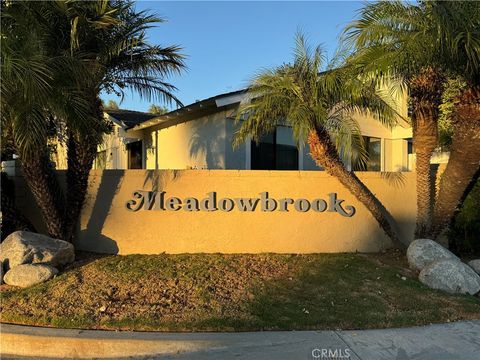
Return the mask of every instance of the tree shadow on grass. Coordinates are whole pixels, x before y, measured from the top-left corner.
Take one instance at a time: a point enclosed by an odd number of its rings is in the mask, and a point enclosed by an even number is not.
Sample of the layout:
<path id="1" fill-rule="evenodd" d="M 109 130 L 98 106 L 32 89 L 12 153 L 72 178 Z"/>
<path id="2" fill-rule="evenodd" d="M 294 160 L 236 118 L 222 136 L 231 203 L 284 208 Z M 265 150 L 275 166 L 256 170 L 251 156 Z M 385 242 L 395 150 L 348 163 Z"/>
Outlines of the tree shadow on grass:
<path id="1" fill-rule="evenodd" d="M 246 305 L 250 312 L 263 325 L 264 329 L 274 330 L 327 329 L 349 328 L 366 325 L 367 321 L 373 321 L 378 320 L 378 313 L 384 313 L 386 309 L 382 301 L 378 298 L 378 294 L 363 291 L 368 284 L 376 279 L 375 267 L 366 260 L 360 258 L 354 254 L 321 254 L 300 265 L 294 265 L 295 270 L 290 276 L 266 282 L 257 287 L 254 292 L 255 297 Z"/>
<path id="2" fill-rule="evenodd" d="M 471 296 L 446 294 L 426 287 L 413 276 L 403 280 L 398 268 L 380 265 L 368 259 L 368 255 L 362 256 L 355 254 L 320 254 L 297 268 L 291 276 L 265 282 L 254 290 L 255 297 L 246 303 L 249 312 L 261 325 L 263 330 L 354 329 L 383 328 L 413 326 L 446 321 L 457 318 L 470 317 L 480 312 L 480 303 Z"/>

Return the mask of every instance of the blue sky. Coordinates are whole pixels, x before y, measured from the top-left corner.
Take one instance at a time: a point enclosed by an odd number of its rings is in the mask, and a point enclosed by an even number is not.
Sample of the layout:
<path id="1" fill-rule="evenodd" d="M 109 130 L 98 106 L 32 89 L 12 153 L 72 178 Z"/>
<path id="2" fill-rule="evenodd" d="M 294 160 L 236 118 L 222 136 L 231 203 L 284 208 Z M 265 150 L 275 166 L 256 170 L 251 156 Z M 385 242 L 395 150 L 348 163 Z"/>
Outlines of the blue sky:
<path id="1" fill-rule="evenodd" d="M 187 56 L 186 63 L 189 69 L 180 76 L 171 77 L 167 80 L 179 88 L 177 95 L 185 105 L 206 98 L 245 87 L 252 75 L 261 68 L 275 66 L 290 61 L 296 31 L 300 29 L 305 33 L 311 45 L 322 44 L 331 58 L 337 47 L 339 35 L 345 25 L 355 17 L 356 11 L 362 6 L 362 2 L 332 1 L 310 2 L 229 2 L 207 2 L 199 1 L 191 2 L 137 1 L 137 9 L 150 9 L 168 21 L 149 31 L 148 38 L 151 43 L 163 45 L 177 44 L 183 46 L 183 53 Z M 145 112 L 148 108 L 151 102 L 141 100 L 139 96 L 128 91 L 120 107 Z M 105 100 L 112 99 L 121 102 L 113 95 L 105 95 L 101 97 Z"/>

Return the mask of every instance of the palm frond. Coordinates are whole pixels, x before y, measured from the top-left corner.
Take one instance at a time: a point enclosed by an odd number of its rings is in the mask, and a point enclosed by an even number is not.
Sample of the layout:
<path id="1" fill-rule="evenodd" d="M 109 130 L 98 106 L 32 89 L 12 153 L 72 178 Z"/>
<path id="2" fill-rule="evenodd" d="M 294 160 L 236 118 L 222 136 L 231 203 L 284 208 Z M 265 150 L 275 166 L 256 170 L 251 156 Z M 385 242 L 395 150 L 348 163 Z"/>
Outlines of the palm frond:
<path id="1" fill-rule="evenodd" d="M 480 59 L 480 3 L 472 1 L 423 1 L 416 3 L 393 1 L 383 1 L 367 4 L 360 10 L 358 18 L 347 26 L 342 37 L 342 42 L 354 53 L 353 57 L 356 63 L 366 72 L 373 72 L 377 71 L 390 72 L 394 71 L 398 74 L 408 79 L 414 76 L 423 68 L 432 67 L 442 72 L 464 77 L 468 81 L 472 83 L 478 82 L 480 75 L 479 69 Z"/>
<path id="2" fill-rule="evenodd" d="M 248 101 L 241 104 L 235 119 L 242 123 L 234 138 L 234 145 L 238 146 L 248 139 L 258 140 L 261 136 L 270 132 L 279 124 L 290 125 L 297 143 L 303 143 L 312 130 L 322 128 L 329 134 L 341 157 L 356 162 L 365 162 L 365 152 L 363 148 L 363 140 L 356 118 L 357 113 L 367 114 L 387 125 L 392 126 L 396 121 L 396 112 L 378 93 L 375 82 L 368 78 L 361 78 L 348 64 L 336 69 L 331 64 L 339 64 L 338 59 L 334 58 L 330 63 L 326 63 L 321 47 L 310 48 L 302 34 L 297 34 L 292 62 L 272 69 L 262 69 L 251 81 L 248 88 Z"/>

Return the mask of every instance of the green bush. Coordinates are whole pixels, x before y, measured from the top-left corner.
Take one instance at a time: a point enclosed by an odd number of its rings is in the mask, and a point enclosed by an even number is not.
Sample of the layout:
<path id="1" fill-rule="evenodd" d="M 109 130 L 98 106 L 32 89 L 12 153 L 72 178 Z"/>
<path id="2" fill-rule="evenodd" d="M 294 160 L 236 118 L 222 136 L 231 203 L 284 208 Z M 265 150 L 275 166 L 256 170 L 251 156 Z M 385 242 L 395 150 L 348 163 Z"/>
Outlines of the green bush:
<path id="1" fill-rule="evenodd" d="M 466 198 L 460 210 L 455 217 L 449 232 L 449 240 L 451 249 L 457 253 L 466 254 L 480 254 L 480 179 L 479 179 Z"/>

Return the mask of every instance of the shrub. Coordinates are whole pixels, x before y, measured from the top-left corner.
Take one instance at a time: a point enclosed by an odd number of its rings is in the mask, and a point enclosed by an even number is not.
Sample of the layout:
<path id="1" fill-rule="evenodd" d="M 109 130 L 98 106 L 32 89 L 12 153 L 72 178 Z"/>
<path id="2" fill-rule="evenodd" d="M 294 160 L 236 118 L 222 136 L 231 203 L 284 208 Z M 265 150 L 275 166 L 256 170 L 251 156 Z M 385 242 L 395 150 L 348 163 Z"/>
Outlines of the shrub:
<path id="1" fill-rule="evenodd" d="M 461 208 L 454 218 L 452 225 L 449 232 L 449 240 L 451 249 L 457 253 L 468 254 L 480 254 L 480 179 L 478 179 L 466 198 Z"/>

